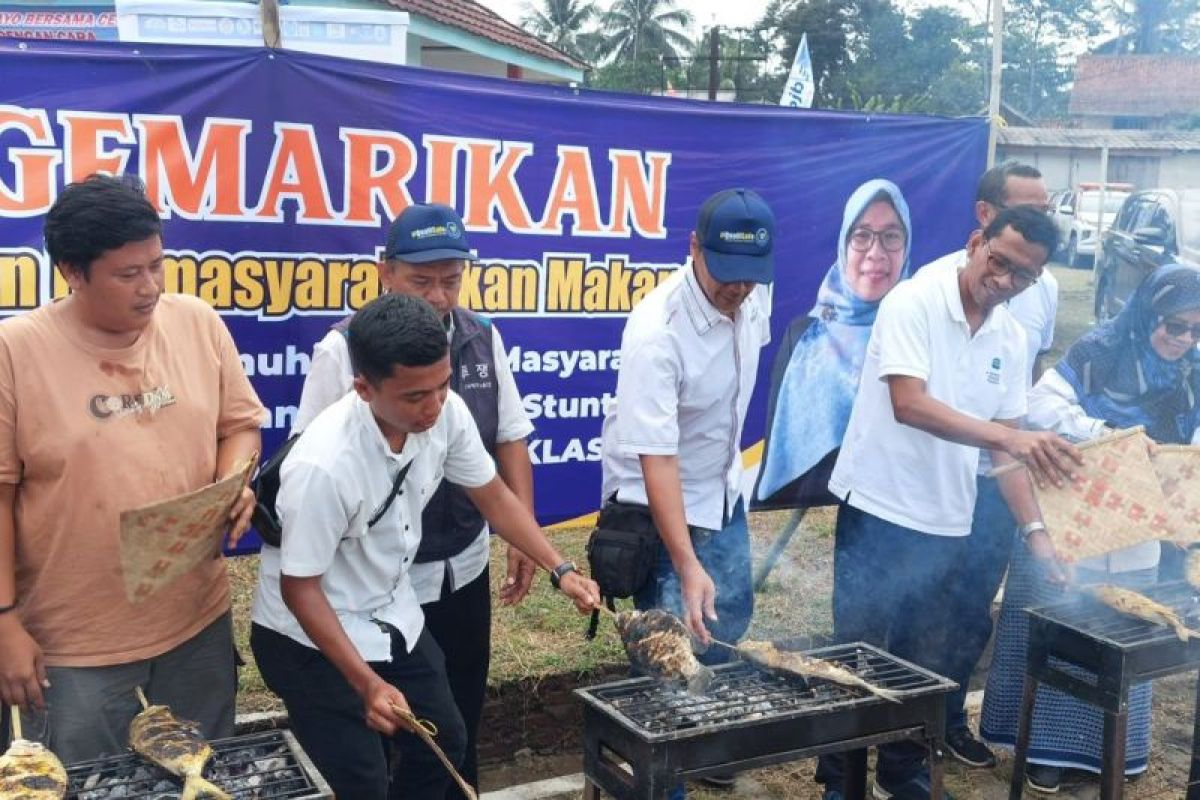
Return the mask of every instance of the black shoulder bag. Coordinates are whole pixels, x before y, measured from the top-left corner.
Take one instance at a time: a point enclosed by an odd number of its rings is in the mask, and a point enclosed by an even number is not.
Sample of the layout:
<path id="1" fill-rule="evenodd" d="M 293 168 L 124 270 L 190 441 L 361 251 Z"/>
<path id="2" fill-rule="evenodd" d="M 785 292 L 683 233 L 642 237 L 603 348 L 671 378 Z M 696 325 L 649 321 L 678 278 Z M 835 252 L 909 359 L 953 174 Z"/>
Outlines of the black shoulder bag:
<path id="1" fill-rule="evenodd" d="M 590 574 L 599 586 L 602 599 L 610 610 L 614 610 L 614 599 L 632 597 L 642 589 L 651 576 L 657 553 L 659 535 L 648 506 L 618 501 L 614 493 L 604 505 L 599 513 L 596 527 L 590 535 L 587 545 L 587 554 Z M 593 611 L 587 634 L 588 639 L 594 638 L 598 625 L 599 611 Z"/>
<path id="2" fill-rule="evenodd" d="M 276 508 L 276 501 L 280 486 L 280 473 L 284 460 L 301 434 L 291 437 L 279 447 L 269 460 L 262 464 L 250 485 L 256 496 L 256 503 L 252 516 L 252 524 L 265 544 L 277 547 L 281 545 L 282 527 Z M 412 465 L 411 460 L 399 470 L 394 480 L 389 495 L 368 521 L 368 527 L 372 527 L 382 518 L 396 498 L 402 493 L 402 485 Z"/>

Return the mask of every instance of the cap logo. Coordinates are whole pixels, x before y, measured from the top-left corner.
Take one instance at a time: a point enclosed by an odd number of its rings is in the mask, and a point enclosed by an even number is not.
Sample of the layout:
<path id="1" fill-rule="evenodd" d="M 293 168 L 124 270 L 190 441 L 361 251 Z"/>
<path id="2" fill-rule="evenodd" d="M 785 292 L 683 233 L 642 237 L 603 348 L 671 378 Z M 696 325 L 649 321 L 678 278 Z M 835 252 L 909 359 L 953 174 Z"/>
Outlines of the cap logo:
<path id="1" fill-rule="evenodd" d="M 440 236 L 449 236 L 456 239 L 459 235 L 458 225 L 452 222 L 446 225 L 433 225 L 414 230 L 410 234 L 410 238 L 414 240 L 420 240 L 431 237 Z"/>
<path id="2" fill-rule="evenodd" d="M 722 241 L 738 243 L 749 243 L 756 241 L 757 235 L 748 232 L 734 231 L 721 231 L 718 236 Z M 765 234 L 765 231 L 760 232 Z"/>
<path id="3" fill-rule="evenodd" d="M 755 238 L 756 242 L 761 245 L 764 245 L 768 243 L 770 237 L 768 231 L 764 228 L 760 228 L 756 231 Z"/>

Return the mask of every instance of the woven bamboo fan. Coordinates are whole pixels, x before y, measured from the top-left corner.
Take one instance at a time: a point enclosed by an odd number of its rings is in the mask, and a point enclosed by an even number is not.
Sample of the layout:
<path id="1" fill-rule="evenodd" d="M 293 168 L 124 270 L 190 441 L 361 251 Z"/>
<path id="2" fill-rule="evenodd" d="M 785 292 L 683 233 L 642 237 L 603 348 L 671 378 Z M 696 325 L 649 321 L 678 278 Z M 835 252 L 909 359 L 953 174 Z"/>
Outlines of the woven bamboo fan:
<path id="1" fill-rule="evenodd" d="M 1176 538 L 1174 520 L 1147 449 L 1141 426 L 1115 432 L 1079 445 L 1085 463 L 1075 469 L 1076 479 L 1060 488 L 1052 485 L 1034 488 L 1050 537 L 1060 555 L 1074 561 L 1135 545 L 1148 540 Z M 993 474 L 1001 474 L 1008 470 L 1000 467 Z"/>
<path id="2" fill-rule="evenodd" d="M 1151 460 L 1166 499 L 1166 506 L 1175 534 L 1172 538 L 1181 542 L 1191 542 L 1200 541 L 1200 446 L 1164 445 L 1156 448 Z"/>
<path id="3" fill-rule="evenodd" d="M 193 492 L 123 512 L 120 517 L 121 556 L 126 594 L 132 604 L 141 603 L 205 559 L 212 558 L 218 550 L 226 528 L 230 511 L 246 483 L 255 462 L 252 458 L 227 477 Z"/>

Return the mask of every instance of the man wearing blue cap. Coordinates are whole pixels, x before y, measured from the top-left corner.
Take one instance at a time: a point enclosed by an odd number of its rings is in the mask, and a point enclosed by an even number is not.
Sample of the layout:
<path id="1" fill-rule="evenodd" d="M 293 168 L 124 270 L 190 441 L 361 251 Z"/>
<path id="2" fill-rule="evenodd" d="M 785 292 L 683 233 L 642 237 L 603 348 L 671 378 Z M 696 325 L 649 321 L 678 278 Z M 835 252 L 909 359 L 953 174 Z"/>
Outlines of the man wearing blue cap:
<path id="1" fill-rule="evenodd" d="M 704 203 L 690 241 L 690 263 L 646 296 L 629 316 L 623 334 L 615 404 L 611 404 L 602 430 L 603 498 L 648 506 L 661 541 L 653 575 L 635 599 L 639 608 L 661 607 L 678 614 L 706 645 L 714 637 L 733 643 L 746 631 L 753 609 L 748 530 L 741 495 L 740 439 L 757 372 L 760 348 L 770 340 L 768 284 L 773 280 L 774 215 L 760 196 L 745 188 L 720 191 Z M 708 662 L 724 660 L 724 653 L 714 648 L 701 658 Z"/>
<path id="2" fill-rule="evenodd" d="M 465 266 L 473 257 L 461 218 L 453 208 L 436 204 L 413 204 L 401 213 L 388 230 L 380 276 L 385 291 L 419 297 L 433 306 L 443 320 L 450 343 L 451 387 L 464 401 L 476 423 L 488 453 L 495 459 L 500 477 L 530 511 L 534 510 L 532 470 L 525 439 L 533 428 L 524 411 L 499 332 L 488 319 L 457 305 Z M 485 696 L 490 648 L 489 534 L 483 518 L 461 488 L 443 480 L 430 499 L 422 515 L 423 538 L 410 573 L 429 631 L 445 654 L 447 673 L 456 703 L 466 724 L 468 739 L 462 773 L 477 786 L 476 735 Z M 351 390 L 353 377 L 346 335 L 350 318 L 340 321 L 315 347 L 292 433 L 303 431 L 319 413 Z M 518 549 L 508 547 L 508 573 L 499 593 L 505 605 L 519 603 L 529 591 L 536 565 Z"/>

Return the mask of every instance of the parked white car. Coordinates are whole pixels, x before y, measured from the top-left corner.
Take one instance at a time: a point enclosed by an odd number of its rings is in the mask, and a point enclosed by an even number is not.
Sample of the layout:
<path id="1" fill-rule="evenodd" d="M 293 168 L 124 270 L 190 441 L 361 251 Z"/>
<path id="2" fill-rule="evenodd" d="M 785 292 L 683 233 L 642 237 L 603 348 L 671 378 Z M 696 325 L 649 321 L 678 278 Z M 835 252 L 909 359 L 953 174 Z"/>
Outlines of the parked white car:
<path id="1" fill-rule="evenodd" d="M 1101 230 L 1107 232 L 1122 204 L 1133 190 L 1132 183 L 1108 183 L 1104 195 L 1104 210 L 1100 213 L 1101 192 L 1099 183 L 1082 183 L 1078 188 L 1057 193 L 1052 199 L 1051 213 L 1059 231 L 1064 262 L 1069 266 L 1078 266 L 1082 258 L 1092 259 L 1095 255 L 1097 242 L 1100 237 L 1097 226 L 1099 221 Z"/>

